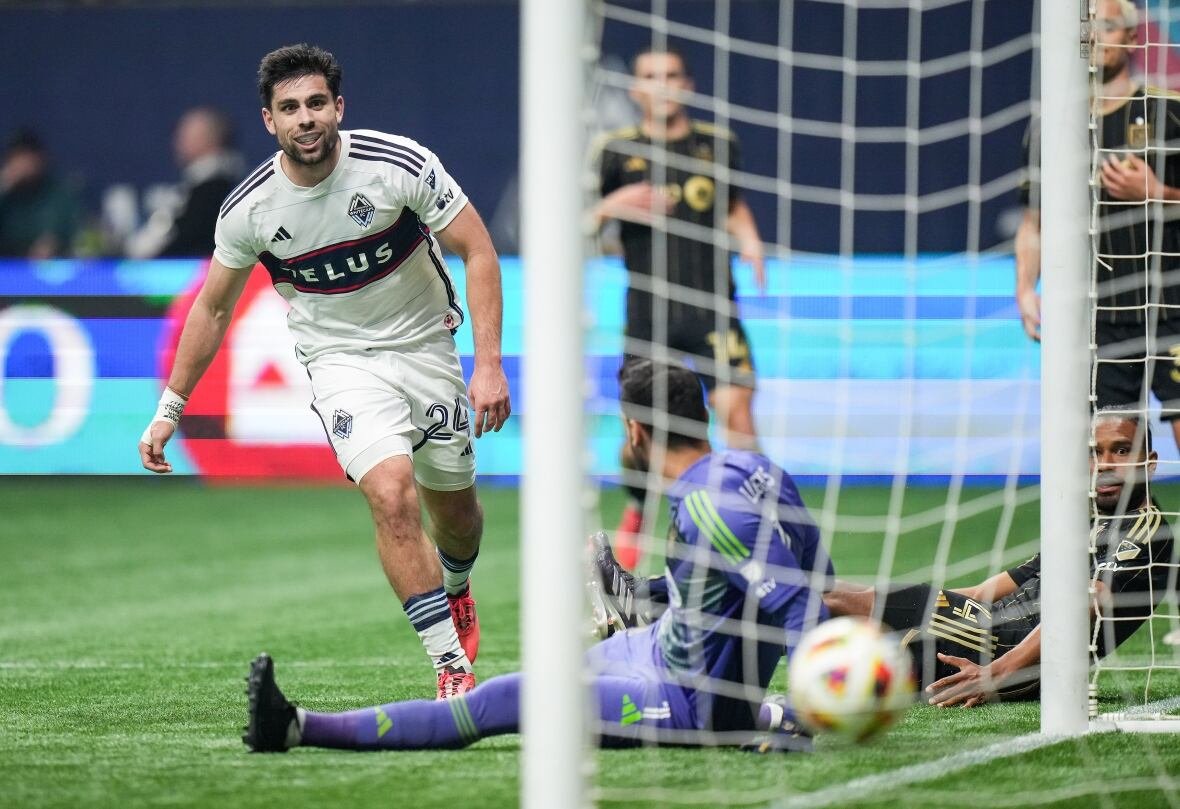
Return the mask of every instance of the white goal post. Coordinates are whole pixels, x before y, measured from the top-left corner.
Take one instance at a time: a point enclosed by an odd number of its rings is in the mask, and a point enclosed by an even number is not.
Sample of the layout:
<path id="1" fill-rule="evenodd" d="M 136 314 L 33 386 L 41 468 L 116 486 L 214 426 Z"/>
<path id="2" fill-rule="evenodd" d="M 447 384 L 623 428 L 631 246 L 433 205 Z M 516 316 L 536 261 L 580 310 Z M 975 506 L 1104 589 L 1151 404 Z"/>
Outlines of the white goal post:
<path id="1" fill-rule="evenodd" d="M 584 399 L 582 288 L 583 264 L 581 175 L 585 152 L 582 97 L 585 6 L 575 0 L 526 0 L 522 5 L 522 49 L 521 226 L 526 293 L 524 390 L 529 414 L 525 416 L 522 491 L 521 600 L 523 663 L 521 805 L 533 809 L 585 806 L 586 721 L 582 691 L 583 615 L 581 562 L 585 533 L 581 503 L 585 482 L 583 421 Z"/>
<path id="2" fill-rule="evenodd" d="M 1089 353 L 1078 349 L 1090 345 L 1088 287 L 1081 269 L 1091 265 L 1087 227 L 1090 220 L 1088 176 L 1090 167 L 1088 58 L 1083 55 L 1083 25 L 1088 27 L 1092 12 L 1086 3 L 1044 1 L 1040 5 L 1041 36 L 1040 73 L 1041 118 L 1054 124 L 1041 129 L 1041 272 L 1042 304 L 1041 440 L 1042 672 L 1052 671 L 1052 687 L 1041 689 L 1041 730 L 1047 734 L 1078 734 L 1087 730 L 1088 646 L 1088 565 L 1080 539 L 1089 535 L 1088 515 Z"/>

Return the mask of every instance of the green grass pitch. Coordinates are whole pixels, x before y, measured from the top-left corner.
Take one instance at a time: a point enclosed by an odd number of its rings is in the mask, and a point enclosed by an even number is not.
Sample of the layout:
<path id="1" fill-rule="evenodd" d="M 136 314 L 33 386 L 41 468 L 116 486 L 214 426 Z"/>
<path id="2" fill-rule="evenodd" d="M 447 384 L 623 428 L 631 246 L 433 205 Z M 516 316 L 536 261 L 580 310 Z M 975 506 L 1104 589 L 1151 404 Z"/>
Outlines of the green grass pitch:
<path id="1" fill-rule="evenodd" d="M 518 805 L 519 736 L 500 737 L 454 752 L 369 753 L 299 750 L 287 755 L 248 755 L 238 739 L 244 716 L 243 678 L 249 660 L 262 649 L 275 656 L 280 682 L 293 697 L 314 709 L 339 710 L 393 699 L 432 697 L 433 677 L 375 558 L 367 509 L 355 490 L 344 487 L 209 487 L 180 479 L 6 479 L 0 482 L 0 807 L 70 806 L 369 807 L 509 807 Z M 1180 737 L 1101 734 L 972 765 L 972 754 L 1037 730 L 1037 706 L 1025 704 L 942 711 L 919 706 L 878 744 L 855 746 L 821 739 L 816 754 L 760 757 L 734 750 L 645 750 L 596 753 L 593 798 L 603 807 L 816 805 L 1137 807 L 1180 806 Z M 517 669 L 520 656 L 517 491 L 486 486 L 487 531 L 475 582 L 484 638 L 477 670 L 483 678 Z M 990 549 L 1000 512 L 994 509 L 959 523 L 951 547 L 952 560 Z M 875 572 L 880 539 L 836 533 L 835 556 L 841 574 Z M 928 568 L 941 525 L 907 533 L 893 570 L 902 574 Z M 887 490 L 846 487 L 841 512 L 884 514 Z M 914 487 L 907 495 L 907 513 L 934 508 L 946 498 L 946 489 Z M 1016 509 L 1013 536 L 1037 536 L 1036 502 Z M 1177 677 L 1169 674 L 1152 680 L 1152 699 L 1180 695 Z M 619 510 L 618 496 L 606 492 L 602 506 L 607 524 Z M 822 503 L 822 490 L 805 492 L 813 507 Z M 1172 489 L 1164 502 L 1180 503 Z"/>

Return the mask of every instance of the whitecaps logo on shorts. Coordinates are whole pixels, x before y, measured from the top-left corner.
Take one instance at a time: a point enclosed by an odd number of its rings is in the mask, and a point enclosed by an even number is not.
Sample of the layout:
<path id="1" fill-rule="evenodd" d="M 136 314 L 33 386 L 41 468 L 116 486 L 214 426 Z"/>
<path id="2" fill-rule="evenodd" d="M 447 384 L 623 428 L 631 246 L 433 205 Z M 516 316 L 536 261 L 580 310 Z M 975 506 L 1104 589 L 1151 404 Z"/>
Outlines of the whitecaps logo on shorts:
<path id="1" fill-rule="evenodd" d="M 353 419 L 352 415 L 345 411 L 337 409 L 333 415 L 333 424 L 332 433 L 342 439 L 346 439 L 351 435 L 353 423 Z"/>

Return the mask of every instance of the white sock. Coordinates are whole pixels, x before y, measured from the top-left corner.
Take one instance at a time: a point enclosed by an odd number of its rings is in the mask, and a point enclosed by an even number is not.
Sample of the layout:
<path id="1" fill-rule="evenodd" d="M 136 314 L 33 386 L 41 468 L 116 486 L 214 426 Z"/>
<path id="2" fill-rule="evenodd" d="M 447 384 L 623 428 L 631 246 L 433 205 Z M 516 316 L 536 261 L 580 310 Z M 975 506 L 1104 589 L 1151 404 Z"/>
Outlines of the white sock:
<path id="1" fill-rule="evenodd" d="M 468 672 L 472 671 L 472 666 L 461 646 L 453 624 L 448 614 L 447 619 L 436 623 L 418 632 L 421 641 L 436 670 L 441 670 L 444 666 L 457 667 Z"/>
<path id="2" fill-rule="evenodd" d="M 434 590 L 411 597 L 403 604 L 403 608 L 418 634 L 435 669 L 440 670 L 445 666 L 457 666 L 470 672 L 472 668 L 460 644 L 453 622 L 448 601 L 443 586 Z"/>
<path id="3" fill-rule="evenodd" d="M 301 744 L 302 736 L 302 732 L 306 719 L 306 710 L 297 706 L 295 707 L 296 715 L 295 719 L 288 728 L 286 743 L 286 748 L 292 748 Z"/>

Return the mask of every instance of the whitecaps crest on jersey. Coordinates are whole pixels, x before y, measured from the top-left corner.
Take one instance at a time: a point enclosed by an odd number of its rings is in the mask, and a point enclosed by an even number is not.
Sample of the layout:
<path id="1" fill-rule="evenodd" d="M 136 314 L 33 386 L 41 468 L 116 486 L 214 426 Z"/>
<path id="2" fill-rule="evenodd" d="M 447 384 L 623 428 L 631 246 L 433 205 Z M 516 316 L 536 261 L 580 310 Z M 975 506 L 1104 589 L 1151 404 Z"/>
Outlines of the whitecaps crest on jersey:
<path id="1" fill-rule="evenodd" d="M 348 212 L 350 217 L 359 225 L 363 228 L 367 228 L 372 223 L 376 209 L 372 202 L 362 194 L 358 192 L 351 199 Z"/>

